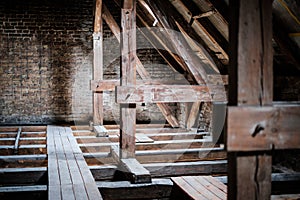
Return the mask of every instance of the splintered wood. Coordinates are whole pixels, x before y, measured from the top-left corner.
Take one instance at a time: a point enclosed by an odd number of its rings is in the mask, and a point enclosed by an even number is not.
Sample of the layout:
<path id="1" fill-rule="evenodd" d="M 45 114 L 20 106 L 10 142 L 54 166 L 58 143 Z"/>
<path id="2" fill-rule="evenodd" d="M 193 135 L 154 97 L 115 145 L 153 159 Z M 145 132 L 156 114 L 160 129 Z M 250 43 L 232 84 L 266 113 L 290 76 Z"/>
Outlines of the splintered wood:
<path id="1" fill-rule="evenodd" d="M 59 127 L 53 126 L 47 126 L 47 139 L 48 161 L 48 200 L 71 199 L 88 199 L 92 200 L 97 199 L 102 199 L 101 195 L 96 185 L 96 183 L 91 173 L 79 147 L 74 137 L 70 128 Z"/>

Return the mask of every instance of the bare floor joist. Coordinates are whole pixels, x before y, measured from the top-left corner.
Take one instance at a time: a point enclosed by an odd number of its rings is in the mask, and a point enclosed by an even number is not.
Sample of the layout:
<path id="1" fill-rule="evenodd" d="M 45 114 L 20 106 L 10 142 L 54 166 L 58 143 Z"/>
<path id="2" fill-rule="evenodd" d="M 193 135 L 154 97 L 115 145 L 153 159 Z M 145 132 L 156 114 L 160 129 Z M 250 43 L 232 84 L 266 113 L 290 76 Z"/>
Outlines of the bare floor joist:
<path id="1" fill-rule="evenodd" d="M 12 186 L 0 187 L 0 199 L 2 200 L 21 199 L 27 199 L 34 200 L 47 199 L 47 185 L 32 185 L 28 186 Z"/>
<path id="2" fill-rule="evenodd" d="M 47 182 L 47 168 L 45 167 L 37 167 L 33 168 L 1 168 L 0 171 L 0 185 L 13 185 L 38 184 L 46 184 Z"/>
<path id="3" fill-rule="evenodd" d="M 97 187 L 94 179 L 84 159 L 81 151 L 77 144 L 75 139 L 70 128 L 59 127 L 53 126 L 48 126 L 47 129 L 48 170 L 48 200 L 69 199 L 88 199 L 92 200 L 97 199 L 102 199 L 101 195 Z"/>
<path id="4" fill-rule="evenodd" d="M 158 199 L 167 198 L 170 196 L 173 184 L 169 179 L 153 179 L 152 183 L 134 184 L 133 184 L 127 181 L 107 182 L 97 182 L 97 187 L 98 185 L 99 189 L 103 195 L 104 199 L 108 199 L 112 200 L 116 199 L 120 199 L 121 196 L 123 200 L 128 199 Z"/>
<path id="5" fill-rule="evenodd" d="M 176 176 L 181 176 L 186 175 L 184 176 L 204 174 L 208 175 L 215 174 L 227 174 L 227 160 L 218 160 L 216 161 L 205 161 L 189 162 L 167 163 L 156 163 L 142 164 L 142 166 L 150 172 L 152 178 L 156 178 Z M 90 169 L 96 181 L 107 180 L 113 180 L 115 173 L 118 167 L 114 165 L 103 165 L 101 166 L 90 166 Z"/>

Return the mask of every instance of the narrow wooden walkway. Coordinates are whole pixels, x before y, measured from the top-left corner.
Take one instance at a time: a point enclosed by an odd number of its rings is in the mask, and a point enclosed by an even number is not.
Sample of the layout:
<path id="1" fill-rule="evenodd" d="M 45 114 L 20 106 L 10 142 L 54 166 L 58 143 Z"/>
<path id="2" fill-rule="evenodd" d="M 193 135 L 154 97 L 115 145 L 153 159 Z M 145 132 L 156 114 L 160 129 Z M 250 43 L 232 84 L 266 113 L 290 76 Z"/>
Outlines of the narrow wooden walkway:
<path id="1" fill-rule="evenodd" d="M 178 186 L 180 191 L 183 196 L 181 196 L 177 194 L 172 197 L 175 199 L 180 199 L 184 198 L 185 199 L 204 200 L 211 199 L 215 200 L 220 200 L 227 199 L 227 186 L 218 180 L 214 178 L 211 176 L 185 176 L 181 177 L 175 177 L 171 178 L 174 183 L 174 185 Z"/>
<path id="2" fill-rule="evenodd" d="M 74 137 L 70 128 L 66 127 L 48 126 L 47 129 L 47 141 L 48 163 L 48 200 L 70 200 L 74 199 L 79 200 L 88 200 L 86 199 L 95 200 L 102 199 L 101 195 L 96 185 L 96 183 L 91 173 L 79 147 Z"/>

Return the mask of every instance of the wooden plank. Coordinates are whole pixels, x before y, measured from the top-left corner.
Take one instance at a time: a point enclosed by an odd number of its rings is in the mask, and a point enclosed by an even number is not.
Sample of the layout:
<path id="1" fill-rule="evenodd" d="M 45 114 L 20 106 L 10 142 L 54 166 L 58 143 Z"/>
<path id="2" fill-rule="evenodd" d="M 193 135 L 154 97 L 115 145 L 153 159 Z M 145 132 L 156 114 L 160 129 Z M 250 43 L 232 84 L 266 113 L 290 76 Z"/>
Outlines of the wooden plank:
<path id="1" fill-rule="evenodd" d="M 198 189 L 196 189 L 192 186 L 185 180 L 181 177 L 172 177 L 171 179 L 174 183 L 175 184 L 181 189 L 191 198 L 195 200 L 201 200 L 208 199 L 196 190 Z"/>
<path id="2" fill-rule="evenodd" d="M 87 193 L 83 192 L 84 190 L 85 192 L 85 187 L 83 183 L 83 180 L 81 176 L 80 169 L 78 168 L 76 160 L 72 149 L 71 146 L 72 145 L 69 140 L 70 134 L 69 132 L 65 132 L 65 133 L 61 138 L 64 149 L 65 154 L 68 165 L 69 170 L 72 182 L 72 189 L 73 192 L 76 199 L 88 199 Z M 69 190 L 71 189 L 71 188 L 65 188 Z"/>
<path id="3" fill-rule="evenodd" d="M 300 148 L 300 123 L 299 125 L 300 117 L 300 106 L 285 106 L 283 107 L 230 107 L 228 110 L 228 138 L 227 147 L 228 151 L 257 151 L 261 150 L 284 149 L 295 149 Z"/>
<path id="4" fill-rule="evenodd" d="M 173 150 L 154 150 L 152 151 L 137 151 L 137 160 L 142 164 L 146 164 L 156 162 L 163 162 L 167 163 L 180 162 L 195 162 L 199 161 L 218 160 L 223 160 L 227 158 L 227 155 L 225 151 L 209 151 L 201 152 L 193 150 L 194 151 L 181 150 L 183 151 Z M 117 164 L 110 156 L 109 152 L 105 153 L 84 153 L 84 156 L 86 160 L 89 165 L 100 165 L 107 164 L 111 165 L 113 164 Z"/>
<path id="5" fill-rule="evenodd" d="M 221 199 L 221 198 L 213 193 L 212 193 L 211 189 L 213 188 L 204 187 L 204 185 L 203 185 L 199 182 L 200 178 L 199 177 L 191 176 L 183 176 L 185 177 L 181 177 L 202 195 L 207 199 Z"/>
<path id="6" fill-rule="evenodd" d="M 119 42 L 121 42 L 121 38 L 120 37 L 121 33 L 120 29 L 118 25 L 109 11 L 106 7 L 107 6 L 103 6 L 103 18 L 106 22 Z M 172 114 L 169 107 L 165 104 L 158 103 L 157 105 L 163 114 L 166 119 L 172 127 L 179 127 L 179 123 L 178 121 Z M 135 55 L 133 55 L 136 61 L 136 66 L 137 72 L 138 72 L 142 79 L 150 80 L 151 79 L 150 75 L 145 69 L 138 57 Z"/>
<path id="7" fill-rule="evenodd" d="M 300 198 L 300 194 L 283 194 L 279 195 L 271 195 L 271 200 L 298 200 Z"/>
<path id="8" fill-rule="evenodd" d="M 147 139 L 147 140 L 140 142 L 136 141 L 136 150 L 159 150 L 166 149 L 164 150 L 173 149 L 186 149 L 190 148 L 190 149 L 194 148 L 209 147 L 214 147 L 216 143 L 212 143 L 210 139 L 193 139 L 177 140 L 173 140 L 155 141 Z M 116 142 L 109 142 L 105 143 L 93 143 L 83 144 L 79 146 L 88 148 L 93 149 L 98 152 L 105 152 L 109 151 L 110 147 L 110 146 L 119 144 Z M 86 152 L 93 152 L 93 150 L 89 151 Z"/>
<path id="9" fill-rule="evenodd" d="M 206 161 L 188 162 L 166 163 L 152 163 L 142 164 L 142 166 L 150 172 L 152 178 L 166 177 L 177 176 L 185 176 L 201 174 L 223 174 L 227 173 L 227 160 L 216 160 L 214 161 Z M 90 169 L 96 181 L 105 180 L 113 180 L 117 167 L 113 165 L 106 165 L 102 166 L 90 166 Z"/>
<path id="10" fill-rule="evenodd" d="M 22 130 L 20 126 L 20 128 L 19 128 L 15 139 L 14 150 L 14 154 L 18 154 L 19 143 L 21 135 Z"/>
<path id="11" fill-rule="evenodd" d="M 47 159 L 47 156 L 43 154 L 39 155 L 14 155 L 0 156 L 0 161 L 6 162 L 23 161 L 36 161 L 40 160 L 42 161 Z"/>
<path id="12" fill-rule="evenodd" d="M 48 154 L 48 159 L 50 159 L 48 163 L 48 169 L 49 189 L 48 196 L 49 198 L 70 199 L 102 199 L 95 182 L 82 155 L 82 153 L 74 137 L 70 128 L 48 126 L 47 140 Z"/>
<path id="13" fill-rule="evenodd" d="M 85 185 L 85 186 L 89 199 L 102 199 L 101 195 L 98 189 L 97 188 L 96 184 L 92 175 L 89 169 L 87 164 L 82 155 L 83 154 L 75 154 L 76 159 L 78 166 L 79 167 L 81 172 L 81 177 L 82 175 Z"/>
<path id="14" fill-rule="evenodd" d="M 70 143 L 70 147 L 69 147 L 72 151 L 77 164 L 76 168 L 78 168 L 80 172 L 82 179 L 83 180 L 85 189 L 90 200 L 91 199 L 102 199 L 101 195 L 97 188 L 95 181 L 89 169 L 87 164 L 84 159 L 81 151 L 75 139 L 72 134 L 72 130 L 69 128 L 65 128 L 65 131 L 67 135 L 68 139 Z M 81 186 L 76 186 L 76 190 L 80 189 Z M 74 179 L 76 179 L 76 175 L 74 175 Z M 76 193 L 81 192 L 79 191 L 75 191 Z"/>
<path id="15" fill-rule="evenodd" d="M 221 199 L 227 199 L 227 186 L 221 182 L 214 178 L 210 176 L 197 176 L 196 179 L 196 181 L 206 188 L 208 190 L 214 195 L 218 198 Z M 225 190 L 220 189 L 222 188 L 225 188 Z M 209 180 L 211 181 L 208 181 Z"/>
<path id="16" fill-rule="evenodd" d="M 21 192 L 27 192 L 42 191 L 42 192 L 47 191 L 47 186 L 45 185 L 36 185 L 32 186 L 14 186 L 0 187 L 0 193 L 6 193 L 10 192 L 8 193 Z"/>
<path id="17" fill-rule="evenodd" d="M 102 91 L 115 91 L 115 87 L 118 86 L 120 86 L 120 80 L 117 80 L 113 79 L 111 80 L 101 80 L 99 81 L 91 80 L 91 90 L 99 92 Z M 145 79 L 143 80 L 137 80 L 137 85 L 186 85 L 187 83 L 187 81 L 185 79 L 179 80 L 168 79 L 164 80 L 159 80 Z"/>
<path id="18" fill-rule="evenodd" d="M 49 200 L 54 199 L 62 199 L 61 194 L 61 188 L 59 187 L 60 183 L 58 168 L 58 164 L 56 152 L 55 148 L 54 135 L 55 130 L 54 126 L 48 126 L 47 129 L 47 143 L 48 163 L 48 198 Z"/>
<path id="19" fill-rule="evenodd" d="M 185 102 L 208 101 L 223 101 L 225 97 L 217 95 L 217 91 L 220 91 L 222 94 L 223 86 L 216 86 L 214 91 L 212 92 L 209 87 L 205 86 L 193 85 L 143 85 L 141 86 L 116 86 L 116 101 L 119 103 L 139 103 L 144 102 L 148 103 L 152 102 Z"/>
<path id="20" fill-rule="evenodd" d="M 300 181 L 300 173 L 298 172 L 295 173 L 293 172 L 289 173 L 272 173 L 272 182 L 291 182 Z M 217 176 L 219 177 L 214 177 L 223 183 L 226 184 L 228 183 L 227 176 Z"/>
<path id="21" fill-rule="evenodd" d="M 210 176 L 203 176 L 203 178 L 211 184 L 215 186 L 220 189 L 220 190 L 224 192 L 225 195 L 227 192 L 227 186 L 221 182 L 217 180 L 217 179 Z"/>
<path id="22" fill-rule="evenodd" d="M 129 158 L 125 159 L 120 159 L 120 163 L 121 169 L 126 174 L 128 174 L 129 178 L 129 180 L 133 183 L 151 183 L 151 176 L 150 172 L 143 167 L 135 158 Z"/>
<path id="23" fill-rule="evenodd" d="M 202 101 L 198 101 L 194 103 L 193 103 L 189 113 L 188 118 L 186 124 L 186 128 L 189 129 L 193 127 L 198 116 L 200 108 L 201 102 Z"/>
<path id="24" fill-rule="evenodd" d="M 56 154 L 57 157 L 58 167 L 60 182 L 59 186 L 61 187 L 62 199 L 75 199 L 74 191 L 73 191 L 71 175 L 69 169 L 68 163 L 67 161 L 66 154 L 64 151 L 62 138 L 63 136 L 62 135 L 64 132 L 64 128 L 60 127 L 57 127 L 56 130 L 56 134 L 54 138 Z"/>
<path id="25" fill-rule="evenodd" d="M 155 141 L 147 136 L 148 135 L 142 134 L 136 134 L 136 143 L 152 143 Z"/>
<path id="26" fill-rule="evenodd" d="M 1 168 L 0 171 L 0 185 L 10 185 L 14 184 L 19 185 L 32 184 L 36 184 L 42 180 L 47 176 L 47 168 L 45 167 L 35 167 L 33 168 Z"/>
<path id="27" fill-rule="evenodd" d="M 103 33 L 102 12 L 102 0 L 96 0 L 95 20 L 93 37 L 93 79 L 96 80 L 102 80 L 103 78 Z M 94 92 L 93 96 L 93 121 L 94 125 L 102 125 L 103 123 L 103 93 L 98 93 Z"/>
<path id="28" fill-rule="evenodd" d="M 96 137 L 104 137 L 108 136 L 108 133 L 106 128 L 102 125 L 100 125 L 92 127 L 94 128 L 94 132 L 96 133 Z"/>
<path id="29" fill-rule="evenodd" d="M 113 159 L 119 162 L 119 169 L 125 176 L 128 179 L 133 183 L 147 183 L 151 182 L 151 175 L 148 170 L 147 170 L 134 158 L 130 158 L 124 159 L 120 158 L 120 153 L 119 146 L 115 145 L 112 145 L 111 147 L 111 151 L 110 153 Z"/>
<path id="30" fill-rule="evenodd" d="M 185 176 L 181 177 L 174 177 L 170 179 L 189 196 L 193 199 L 226 199 L 226 185 L 217 180 L 210 176 Z M 225 191 L 224 191 L 220 188 L 225 188 Z M 208 181 L 206 180 L 210 180 L 210 182 Z"/>

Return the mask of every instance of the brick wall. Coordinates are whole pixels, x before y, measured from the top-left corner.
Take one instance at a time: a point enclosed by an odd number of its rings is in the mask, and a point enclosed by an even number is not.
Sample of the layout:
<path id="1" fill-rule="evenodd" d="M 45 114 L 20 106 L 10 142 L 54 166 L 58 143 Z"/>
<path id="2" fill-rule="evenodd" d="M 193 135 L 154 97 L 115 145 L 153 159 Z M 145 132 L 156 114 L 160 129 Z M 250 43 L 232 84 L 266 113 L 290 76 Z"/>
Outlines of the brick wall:
<path id="1" fill-rule="evenodd" d="M 0 2 L 0 49 L 1 53 L 0 68 L 1 91 L 0 104 L 0 123 L 4 124 L 9 123 L 15 124 L 22 123 L 46 123 L 64 121 L 70 121 L 80 119 L 84 120 L 90 117 L 91 107 L 86 105 L 91 101 L 91 95 L 89 91 L 82 88 L 88 88 L 88 83 L 80 80 L 91 80 L 91 52 L 92 48 L 90 39 L 92 24 L 93 7 L 92 0 L 76 0 L 72 1 L 68 0 L 41 1 L 35 0 L 26 1 L 18 0 L 5 0 Z M 79 89 L 82 97 L 76 104 L 76 110 L 72 109 L 74 105 L 72 97 L 76 95 Z"/>
<path id="2" fill-rule="evenodd" d="M 45 1 L 35 0 L 0 0 L 0 115 L 0 124 L 30 124 L 68 122 L 88 122 L 92 116 L 92 94 L 89 88 L 89 82 L 92 78 L 92 42 L 93 20 L 93 0 L 49 0 Z M 182 78 L 170 69 L 158 54 L 145 40 L 142 36 L 138 33 L 138 55 L 153 78 L 164 79 Z M 104 79 L 110 79 L 119 78 L 119 44 L 110 31 L 106 24 L 104 24 Z M 155 104 L 146 104 L 147 106 L 137 105 L 138 121 L 144 121 L 165 120 Z M 119 117 L 119 107 L 114 102 L 114 93 L 104 93 L 104 120 L 113 121 Z M 108 6 L 117 20 L 120 21 L 119 10 L 110 4 Z M 176 115 L 177 104 L 170 104 L 174 109 Z"/>

